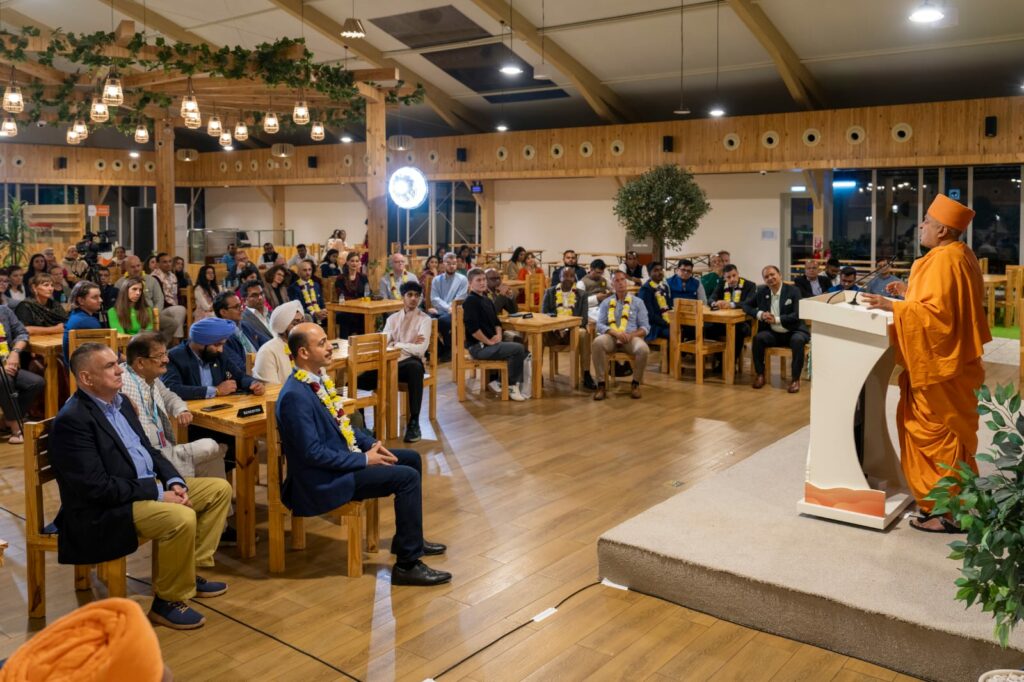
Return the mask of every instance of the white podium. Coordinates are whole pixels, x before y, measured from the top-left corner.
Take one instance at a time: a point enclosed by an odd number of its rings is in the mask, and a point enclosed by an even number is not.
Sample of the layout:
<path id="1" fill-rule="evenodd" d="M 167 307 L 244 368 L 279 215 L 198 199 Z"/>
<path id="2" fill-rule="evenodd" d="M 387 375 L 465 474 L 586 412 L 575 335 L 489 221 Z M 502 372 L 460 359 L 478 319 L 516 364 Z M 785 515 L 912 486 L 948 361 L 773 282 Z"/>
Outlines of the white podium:
<path id="1" fill-rule="evenodd" d="M 813 322 L 811 341 L 814 379 L 811 383 L 811 414 L 804 496 L 796 505 L 802 513 L 883 530 L 913 501 L 903 477 L 898 453 L 888 427 L 885 411 L 887 389 L 894 367 L 895 353 L 889 342 L 889 327 L 892 323 L 892 313 L 869 309 L 865 304 L 849 305 L 856 292 L 844 291 L 829 301 L 833 294 L 825 294 L 800 301 L 800 317 Z M 863 463 L 859 463 L 854 434 L 855 411 L 862 388 L 864 393 L 863 420 Z"/>

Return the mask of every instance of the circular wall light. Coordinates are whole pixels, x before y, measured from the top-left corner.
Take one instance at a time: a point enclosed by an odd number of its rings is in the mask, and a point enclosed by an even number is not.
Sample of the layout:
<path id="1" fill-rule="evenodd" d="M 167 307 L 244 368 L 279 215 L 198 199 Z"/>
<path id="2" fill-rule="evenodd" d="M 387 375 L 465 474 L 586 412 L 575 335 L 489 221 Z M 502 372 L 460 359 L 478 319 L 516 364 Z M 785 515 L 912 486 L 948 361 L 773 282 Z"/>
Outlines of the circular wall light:
<path id="1" fill-rule="evenodd" d="M 426 176 L 418 169 L 411 166 L 406 166 L 398 169 L 390 176 L 388 184 L 389 196 L 396 205 L 406 210 L 418 208 L 427 199 L 428 187 Z"/>

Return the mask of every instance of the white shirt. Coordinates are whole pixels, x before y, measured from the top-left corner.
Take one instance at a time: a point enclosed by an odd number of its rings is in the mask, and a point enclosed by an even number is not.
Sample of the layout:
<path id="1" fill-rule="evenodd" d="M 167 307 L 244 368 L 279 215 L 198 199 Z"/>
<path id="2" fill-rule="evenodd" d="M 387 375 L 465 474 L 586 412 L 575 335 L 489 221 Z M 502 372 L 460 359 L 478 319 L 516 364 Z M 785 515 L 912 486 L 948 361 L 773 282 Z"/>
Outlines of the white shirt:
<path id="1" fill-rule="evenodd" d="M 410 357 L 416 357 L 423 360 L 430 343 L 432 323 L 430 316 L 418 310 L 414 310 L 412 314 L 417 315 L 417 319 L 413 322 L 416 327 L 416 336 L 422 336 L 424 341 L 420 343 L 404 342 L 395 341 L 408 313 L 404 308 L 398 312 L 388 317 L 383 331 L 389 344 L 400 350 L 400 362 Z"/>
<path id="2" fill-rule="evenodd" d="M 788 330 L 777 320 L 781 320 L 781 292 L 782 288 L 781 285 L 776 293 L 770 290 L 770 313 L 777 321 L 769 326 L 774 331 L 780 333 L 786 333 Z M 758 319 L 761 320 L 764 313 L 762 312 L 758 314 Z"/>
<path id="3" fill-rule="evenodd" d="M 252 376 L 260 382 L 281 385 L 287 380 L 291 373 L 292 369 L 289 357 L 285 352 L 286 342 L 280 336 L 276 336 L 262 345 L 256 353 Z"/>

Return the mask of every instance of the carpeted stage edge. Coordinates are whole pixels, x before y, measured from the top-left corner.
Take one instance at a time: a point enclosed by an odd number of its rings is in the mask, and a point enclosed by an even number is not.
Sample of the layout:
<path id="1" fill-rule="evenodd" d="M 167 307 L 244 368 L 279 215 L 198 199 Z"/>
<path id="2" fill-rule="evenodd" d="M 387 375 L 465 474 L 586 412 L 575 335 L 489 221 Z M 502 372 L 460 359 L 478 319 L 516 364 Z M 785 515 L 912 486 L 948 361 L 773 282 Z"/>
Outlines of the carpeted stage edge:
<path id="1" fill-rule="evenodd" d="M 1018 667 L 1024 664 L 1024 631 L 1017 631 L 1005 652 L 993 642 L 991 618 L 976 607 L 966 611 L 954 598 L 958 563 L 948 559 L 947 543 L 955 536 L 923 533 L 912 529 L 902 519 L 885 533 L 797 514 L 796 503 L 802 492 L 808 432 L 806 427 L 764 449 L 735 466 L 608 531 L 598 542 L 599 572 L 604 578 L 725 620 L 848 655 L 923 679 L 954 682 L 975 681 L 984 670 Z"/>

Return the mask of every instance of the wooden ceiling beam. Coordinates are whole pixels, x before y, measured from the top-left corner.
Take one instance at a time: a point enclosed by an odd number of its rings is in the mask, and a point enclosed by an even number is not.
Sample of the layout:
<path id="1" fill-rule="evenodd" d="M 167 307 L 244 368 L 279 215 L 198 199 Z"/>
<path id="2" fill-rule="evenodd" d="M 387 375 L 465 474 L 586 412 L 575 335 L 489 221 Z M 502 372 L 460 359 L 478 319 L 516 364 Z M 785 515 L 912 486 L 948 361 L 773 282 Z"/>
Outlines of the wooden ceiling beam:
<path id="1" fill-rule="evenodd" d="M 730 7 L 770 55 L 792 98 L 807 110 L 826 107 L 826 99 L 823 90 L 781 33 L 770 20 L 759 4 L 755 4 L 752 0 L 727 0 Z"/>
<path id="2" fill-rule="evenodd" d="M 134 0 L 97 0 L 102 4 L 115 10 L 129 17 L 137 22 L 144 22 L 146 30 L 154 30 L 175 41 L 193 44 L 205 44 L 214 49 L 219 48 L 200 36 L 180 26 L 176 23 Z"/>
<path id="3" fill-rule="evenodd" d="M 574 85 L 590 106 L 604 121 L 611 123 L 619 123 L 631 121 L 635 118 L 627 102 L 616 94 L 595 75 L 550 38 L 544 38 L 544 54 L 547 62 L 571 80 Z M 541 52 L 541 35 L 537 28 L 521 14 L 513 9 L 510 12 L 510 4 L 505 0 L 472 0 L 475 5 L 484 11 L 493 19 L 508 24 L 511 19 L 511 26 L 516 36 L 537 52 Z"/>
<path id="4" fill-rule="evenodd" d="M 482 117 L 444 92 L 438 87 L 392 59 L 385 57 L 381 51 L 364 39 L 344 39 L 340 37 L 341 24 L 319 10 L 308 5 L 303 8 L 301 0 L 270 0 L 274 5 L 296 18 L 304 17 L 308 26 L 315 29 L 335 43 L 346 47 L 362 60 L 380 68 L 398 68 L 406 83 L 423 85 L 426 103 L 453 129 L 463 132 L 478 132 L 489 129 Z"/>

